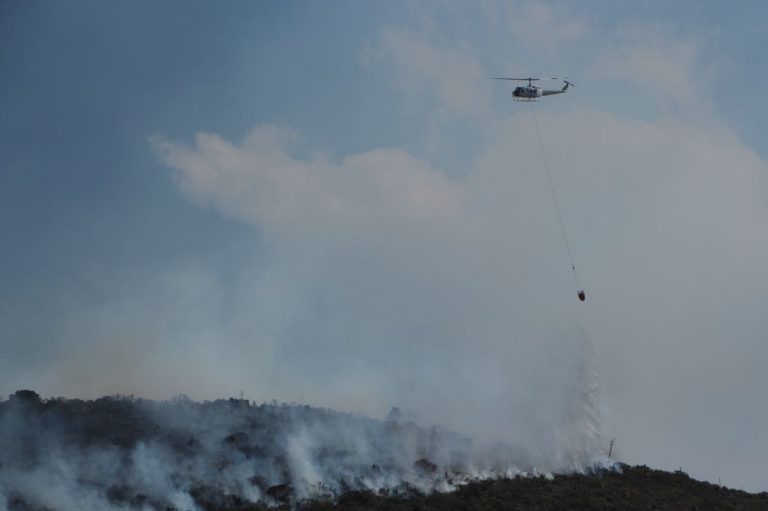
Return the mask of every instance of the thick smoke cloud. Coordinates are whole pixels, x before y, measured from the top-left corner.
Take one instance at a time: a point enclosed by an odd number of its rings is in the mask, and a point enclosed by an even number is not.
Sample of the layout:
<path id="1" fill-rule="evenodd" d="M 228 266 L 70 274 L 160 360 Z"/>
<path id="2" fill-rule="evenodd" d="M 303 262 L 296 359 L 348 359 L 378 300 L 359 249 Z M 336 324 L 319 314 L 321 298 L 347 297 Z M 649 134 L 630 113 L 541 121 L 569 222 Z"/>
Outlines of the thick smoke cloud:
<path id="1" fill-rule="evenodd" d="M 512 442 L 515 447 L 537 451 L 541 465 L 560 466 L 563 459 L 595 448 L 597 417 L 586 388 L 593 378 L 588 342 L 575 323 L 575 292 L 558 260 L 563 254 L 548 207 L 537 205 L 525 183 L 546 194 L 534 172 L 501 194 L 491 173 L 501 170 L 488 165 L 469 180 L 457 180 L 402 151 L 376 150 L 346 157 L 336 164 L 321 158 L 294 158 L 286 141 L 273 126 L 258 127 L 238 146 L 213 135 L 199 134 L 192 148 L 158 138 L 154 143 L 165 162 L 175 169 L 179 186 L 191 199 L 261 229 L 271 260 L 262 271 L 272 279 L 257 290 L 255 314 L 275 295 L 282 300 L 269 308 L 288 306 L 292 316 L 282 324 L 274 322 L 273 365 L 283 373 L 274 375 L 278 381 L 299 381 L 316 392 L 314 399 L 344 408 L 352 405 L 373 414 L 391 402 L 416 411 L 429 423 L 434 422 L 493 441 Z M 539 226 L 545 235 L 527 236 Z M 531 271 L 549 263 L 551 271 Z M 554 298 L 555 310 L 544 305 Z"/>
<path id="2" fill-rule="evenodd" d="M 400 151 L 376 150 L 333 160 L 302 156 L 274 135 L 275 127 L 257 127 L 242 144 L 231 144 L 214 135 L 199 135 L 192 146 L 157 138 L 155 146 L 190 199 L 255 226 L 265 239 L 270 255 L 262 270 L 270 276 L 253 298 L 254 310 L 269 310 L 273 338 L 282 340 L 271 351 L 280 373 L 271 375 L 288 386 L 300 381 L 315 389 L 313 400 L 373 412 L 392 402 L 420 412 L 425 418 L 481 437 L 535 447 L 543 464 L 596 445 L 596 413 L 584 388 L 593 370 L 588 331 L 609 388 L 604 393 L 609 435 L 630 433 L 629 446 L 648 435 L 637 431 L 655 408 L 646 398 L 681 400 L 662 405 L 670 422 L 686 407 L 703 421 L 707 413 L 687 397 L 687 387 L 699 385 L 704 393 L 727 395 L 736 390 L 704 375 L 726 360 L 750 369 L 749 355 L 765 326 L 758 311 L 766 305 L 760 268 L 768 252 L 768 240 L 761 229 L 768 217 L 762 195 L 765 163 L 714 122 L 695 125 L 683 120 L 638 121 L 588 110 L 540 116 L 577 263 L 590 298 L 580 310 L 539 157 L 529 111 L 495 122 L 494 135 L 464 177 L 454 177 Z M 731 307 L 739 307 L 739 351 L 722 342 L 724 318 L 734 318 Z M 656 438 L 650 441 L 666 443 L 670 464 L 687 432 L 677 430 L 675 438 Z M 281 209 L 259 209 L 264 189 Z M 314 195 L 307 195 L 294 176 L 310 176 Z M 716 448 L 747 450 L 748 446 L 723 444 Z M 269 296 L 280 296 L 291 317 Z"/>

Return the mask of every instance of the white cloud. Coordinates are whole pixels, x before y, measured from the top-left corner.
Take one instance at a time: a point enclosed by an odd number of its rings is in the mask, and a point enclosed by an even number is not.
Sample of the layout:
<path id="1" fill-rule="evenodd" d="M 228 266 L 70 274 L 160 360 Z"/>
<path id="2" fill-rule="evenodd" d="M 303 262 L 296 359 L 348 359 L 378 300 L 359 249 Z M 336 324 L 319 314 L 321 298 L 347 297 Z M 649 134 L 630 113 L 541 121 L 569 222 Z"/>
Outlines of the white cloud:
<path id="1" fill-rule="evenodd" d="M 617 43 L 597 54 L 593 71 L 595 76 L 624 80 L 653 94 L 657 100 L 670 103 L 688 113 L 695 111 L 710 113 L 711 104 L 702 93 L 700 82 L 708 79 L 710 71 L 702 65 L 702 44 L 692 37 L 679 36 L 662 26 L 629 26 L 618 27 L 615 36 Z"/>
<path id="2" fill-rule="evenodd" d="M 587 31 L 587 24 L 564 4 L 551 4 L 539 1 L 514 6 L 506 15 L 507 22 L 512 32 L 515 36 L 528 42 L 540 48 L 544 48 L 550 51 L 559 46 L 575 42 L 583 38 Z"/>
<path id="3" fill-rule="evenodd" d="M 296 141 L 294 134 L 283 128 L 265 125 L 256 127 L 238 147 L 214 134 L 198 133 L 192 148 L 158 137 L 152 141 L 165 163 L 176 170 L 180 187 L 192 200 L 202 205 L 211 204 L 228 216 L 269 228 L 322 227 L 384 221 L 437 221 L 458 216 L 462 206 L 461 190 L 440 171 L 400 150 L 392 149 L 379 149 L 347 156 L 338 163 L 332 163 L 322 156 L 315 156 L 304 160 L 292 157 L 289 150 Z"/>
<path id="4" fill-rule="evenodd" d="M 474 116 L 488 112 L 490 94 L 490 83 L 488 77 L 469 49 L 460 45 L 434 44 L 425 37 L 406 30 L 389 28 L 382 31 L 376 44 L 364 53 L 365 61 L 377 65 L 383 63 L 385 71 L 394 84 L 405 92 L 436 98 L 440 113 L 462 116 Z"/>

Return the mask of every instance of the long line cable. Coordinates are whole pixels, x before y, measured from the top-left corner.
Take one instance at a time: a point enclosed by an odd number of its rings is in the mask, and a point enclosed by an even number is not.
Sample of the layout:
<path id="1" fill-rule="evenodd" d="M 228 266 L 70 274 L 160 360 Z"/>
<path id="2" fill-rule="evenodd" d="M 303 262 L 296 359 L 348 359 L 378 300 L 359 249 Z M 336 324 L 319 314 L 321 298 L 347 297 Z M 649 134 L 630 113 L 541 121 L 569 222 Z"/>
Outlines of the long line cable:
<path id="1" fill-rule="evenodd" d="M 560 206 L 556 194 L 555 189 L 551 175 L 549 164 L 546 155 L 535 112 L 535 110 L 531 103 L 530 108 L 532 115 L 542 157 L 553 201 L 554 202 L 563 238 L 575 281 L 578 288 L 581 289 L 579 279 L 576 271 L 570 246 L 566 232 Z"/>

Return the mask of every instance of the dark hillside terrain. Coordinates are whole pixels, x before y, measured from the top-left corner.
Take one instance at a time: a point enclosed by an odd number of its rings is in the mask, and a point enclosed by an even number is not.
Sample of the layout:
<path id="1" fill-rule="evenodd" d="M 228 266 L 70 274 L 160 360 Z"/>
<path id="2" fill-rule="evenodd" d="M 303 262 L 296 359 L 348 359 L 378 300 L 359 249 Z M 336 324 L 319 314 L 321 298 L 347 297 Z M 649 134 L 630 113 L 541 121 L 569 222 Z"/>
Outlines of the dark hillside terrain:
<path id="1" fill-rule="evenodd" d="M 425 511 L 524 510 L 551 511 L 579 510 L 588 511 L 649 511 L 768 510 L 768 493 L 752 494 L 694 480 L 681 472 L 670 473 L 641 466 L 631 467 L 623 464 L 621 472 L 608 471 L 591 475 L 559 475 L 550 480 L 543 477 L 490 480 L 473 482 L 451 493 L 397 497 L 383 497 L 364 492 L 351 492 L 342 496 L 336 504 L 315 502 L 306 504 L 302 509 L 309 511 L 342 510 L 347 511 L 380 510 L 394 511 L 415 510 Z"/>

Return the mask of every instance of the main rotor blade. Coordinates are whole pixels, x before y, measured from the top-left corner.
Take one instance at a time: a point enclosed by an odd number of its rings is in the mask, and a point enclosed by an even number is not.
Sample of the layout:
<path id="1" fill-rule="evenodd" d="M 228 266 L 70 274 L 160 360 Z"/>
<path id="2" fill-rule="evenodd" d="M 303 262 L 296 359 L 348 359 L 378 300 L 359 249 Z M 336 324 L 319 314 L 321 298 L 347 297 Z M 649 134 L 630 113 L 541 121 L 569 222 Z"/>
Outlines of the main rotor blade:
<path id="1" fill-rule="evenodd" d="M 523 78 L 501 77 L 494 77 L 493 79 L 506 80 L 525 81 L 529 81 L 552 80 L 557 80 L 562 79 L 559 77 L 537 78 L 529 77 L 531 78 Z M 566 78 L 561 78 L 564 79 Z"/>

